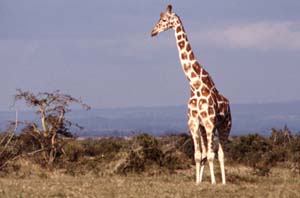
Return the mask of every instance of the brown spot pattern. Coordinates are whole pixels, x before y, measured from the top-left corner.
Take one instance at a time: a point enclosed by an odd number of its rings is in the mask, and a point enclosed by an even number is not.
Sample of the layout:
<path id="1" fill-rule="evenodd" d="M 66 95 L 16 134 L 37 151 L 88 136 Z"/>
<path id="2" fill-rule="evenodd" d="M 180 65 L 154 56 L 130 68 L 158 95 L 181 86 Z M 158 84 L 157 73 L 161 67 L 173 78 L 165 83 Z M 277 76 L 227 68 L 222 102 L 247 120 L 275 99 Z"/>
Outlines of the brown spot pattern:
<path id="1" fill-rule="evenodd" d="M 201 83 L 200 81 L 197 81 L 193 83 L 193 88 L 194 86 L 196 90 L 197 89 L 200 87 Z"/>
<path id="2" fill-rule="evenodd" d="M 177 34 L 178 33 L 182 30 L 180 26 L 179 25 L 176 29 Z"/>
<path id="3" fill-rule="evenodd" d="M 203 76 L 202 78 L 202 82 L 207 85 L 207 86 L 210 90 L 213 86 L 213 82 L 212 82 L 210 77 L 208 76 Z"/>
<path id="4" fill-rule="evenodd" d="M 188 72 L 189 69 L 190 71 L 191 65 L 189 64 L 184 64 L 184 71 L 187 72 Z"/>
<path id="5" fill-rule="evenodd" d="M 196 62 L 193 64 L 193 68 L 198 75 L 200 75 L 201 68 L 200 67 L 200 66 L 198 62 Z"/>
<path id="6" fill-rule="evenodd" d="M 213 115 L 214 113 L 214 109 L 211 107 L 209 107 L 208 112 L 209 115 Z"/>
<path id="7" fill-rule="evenodd" d="M 221 95 L 219 94 L 216 95 L 218 101 L 222 101 L 223 99 Z"/>
<path id="8" fill-rule="evenodd" d="M 189 104 L 193 107 L 195 107 L 197 102 L 197 99 L 193 99 L 191 100 L 190 100 Z"/>
<path id="9" fill-rule="evenodd" d="M 197 117 L 197 113 L 198 114 L 196 110 L 193 110 L 192 113 L 192 115 L 194 118 Z"/>
<path id="10" fill-rule="evenodd" d="M 202 75 L 208 75 L 208 72 L 207 71 L 203 69 L 202 71 Z"/>
<path id="11" fill-rule="evenodd" d="M 189 58 L 191 61 L 194 60 L 194 53 L 192 51 L 189 56 Z"/>
<path id="12" fill-rule="evenodd" d="M 186 48 L 187 52 L 191 51 L 191 47 L 190 44 L 187 44 Z"/>
<path id="13" fill-rule="evenodd" d="M 192 79 L 193 78 L 197 77 L 196 73 L 194 72 L 192 72 L 191 75 Z"/>
<path id="14" fill-rule="evenodd" d="M 213 100 L 211 96 L 208 100 L 209 100 L 209 105 L 213 105 Z"/>
<path id="15" fill-rule="evenodd" d="M 201 112 L 201 116 L 202 118 L 206 118 L 207 117 L 207 113 L 204 111 L 205 112 Z"/>
<path id="16" fill-rule="evenodd" d="M 201 90 L 201 94 L 206 97 L 209 95 L 209 90 L 205 87 L 204 86 Z"/>
<path id="17" fill-rule="evenodd" d="M 200 92 L 198 90 L 197 95 L 199 98 L 200 96 Z"/>
<path id="18" fill-rule="evenodd" d="M 185 42 L 184 41 L 180 41 L 178 44 L 181 50 L 184 48 L 185 44 Z"/>
<path id="19" fill-rule="evenodd" d="M 184 60 L 187 59 L 187 54 L 185 52 L 181 54 L 181 58 Z"/>
<path id="20" fill-rule="evenodd" d="M 200 109 L 202 106 L 202 105 L 207 104 L 207 101 L 204 99 L 200 99 L 199 104 Z M 199 92 L 199 94 L 200 94 L 200 93 Z"/>

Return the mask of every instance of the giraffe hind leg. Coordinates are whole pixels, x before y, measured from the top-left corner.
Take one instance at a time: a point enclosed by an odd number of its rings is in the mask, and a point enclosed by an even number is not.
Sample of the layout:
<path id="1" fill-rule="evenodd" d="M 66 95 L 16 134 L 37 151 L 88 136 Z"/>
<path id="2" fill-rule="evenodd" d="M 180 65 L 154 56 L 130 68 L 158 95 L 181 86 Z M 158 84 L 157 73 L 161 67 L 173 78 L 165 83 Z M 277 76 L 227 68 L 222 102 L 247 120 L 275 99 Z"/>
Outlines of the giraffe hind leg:
<path id="1" fill-rule="evenodd" d="M 200 136 L 201 152 L 202 154 L 200 164 L 200 174 L 199 179 L 200 177 L 200 182 L 202 182 L 204 169 L 205 164 L 207 160 L 206 152 L 206 148 L 207 142 L 204 141 L 204 139 L 207 139 L 202 137 L 206 136 L 205 128 L 203 126 L 199 126 Z"/>
<path id="2" fill-rule="evenodd" d="M 219 142 L 218 157 L 218 158 L 220 165 L 222 180 L 222 184 L 226 184 L 225 170 L 224 159 L 224 153 L 222 147 L 222 146 Z"/>
<path id="3" fill-rule="evenodd" d="M 218 156 L 218 158 L 220 165 L 222 180 L 222 184 L 226 184 L 225 168 L 224 161 L 224 151 L 223 149 L 227 141 L 231 128 L 231 118 L 229 114 L 226 119 L 223 125 L 219 127 L 218 126 L 219 139 Z"/>

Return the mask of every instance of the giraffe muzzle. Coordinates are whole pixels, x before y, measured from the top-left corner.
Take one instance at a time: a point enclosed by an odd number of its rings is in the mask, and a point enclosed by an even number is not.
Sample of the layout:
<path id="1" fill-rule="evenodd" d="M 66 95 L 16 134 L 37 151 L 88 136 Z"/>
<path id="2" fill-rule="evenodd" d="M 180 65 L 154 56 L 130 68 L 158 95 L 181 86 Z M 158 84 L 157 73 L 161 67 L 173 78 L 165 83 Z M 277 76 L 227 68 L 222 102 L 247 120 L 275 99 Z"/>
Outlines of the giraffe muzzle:
<path id="1" fill-rule="evenodd" d="M 154 28 L 151 33 L 151 37 L 153 37 L 157 35 L 158 34 L 158 30 L 157 32 Z"/>

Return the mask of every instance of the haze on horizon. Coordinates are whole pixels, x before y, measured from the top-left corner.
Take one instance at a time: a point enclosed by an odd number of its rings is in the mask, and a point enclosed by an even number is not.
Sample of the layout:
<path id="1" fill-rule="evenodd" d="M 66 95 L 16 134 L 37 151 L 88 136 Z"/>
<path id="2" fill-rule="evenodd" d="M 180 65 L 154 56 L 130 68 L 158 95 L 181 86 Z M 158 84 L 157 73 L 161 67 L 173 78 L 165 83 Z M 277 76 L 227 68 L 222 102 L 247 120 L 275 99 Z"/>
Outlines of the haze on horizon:
<path id="1" fill-rule="evenodd" d="M 188 82 L 183 73 L 179 62 L 174 33 L 170 30 L 154 38 L 150 38 L 150 32 L 167 5 L 172 3 L 174 11 L 181 17 L 197 59 L 210 73 L 218 89 L 233 103 L 250 103 L 273 102 L 300 100 L 300 65 L 300 1 L 290 0 L 240 1 L 236 0 L 220 1 L 215 0 L 209 1 L 159 1 L 117 0 L 107 1 L 91 0 L 87 1 L 75 0 L 14 0 L 0 0 L 0 91 L 0 110 L 9 110 L 16 89 L 30 90 L 35 92 L 60 90 L 76 97 L 82 97 L 86 103 L 95 108 L 118 107 L 151 106 L 181 105 L 186 103 L 189 96 Z"/>

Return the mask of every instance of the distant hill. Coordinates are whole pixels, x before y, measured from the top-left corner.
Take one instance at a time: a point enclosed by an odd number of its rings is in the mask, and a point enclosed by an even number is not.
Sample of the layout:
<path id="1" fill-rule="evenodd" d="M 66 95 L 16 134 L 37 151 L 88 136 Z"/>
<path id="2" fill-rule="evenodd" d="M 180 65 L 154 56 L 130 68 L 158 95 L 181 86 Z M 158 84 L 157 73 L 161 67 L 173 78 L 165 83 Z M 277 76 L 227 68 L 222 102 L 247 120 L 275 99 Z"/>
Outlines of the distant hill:
<path id="1" fill-rule="evenodd" d="M 126 136 L 139 132 L 144 132 L 151 133 L 155 135 L 160 135 L 168 133 L 188 132 L 187 124 L 186 105 L 181 106 L 157 107 L 118 108 L 100 109 L 93 109 L 89 111 L 75 110 L 71 112 L 68 116 L 72 121 L 76 122 L 85 128 L 85 130 L 75 132 L 80 136 L 111 136 L 109 135 Z M 233 121 L 232 135 L 237 135 L 255 132 L 265 135 L 269 134 L 271 128 L 282 128 L 286 124 L 292 131 L 296 132 L 300 131 L 300 101 L 295 102 L 277 103 L 253 104 L 232 104 L 231 106 Z M 15 119 L 15 112 L 0 112 L 0 129 L 3 130 L 7 122 Z M 19 114 L 20 120 L 32 120 L 37 118 L 33 112 L 20 112 Z"/>

